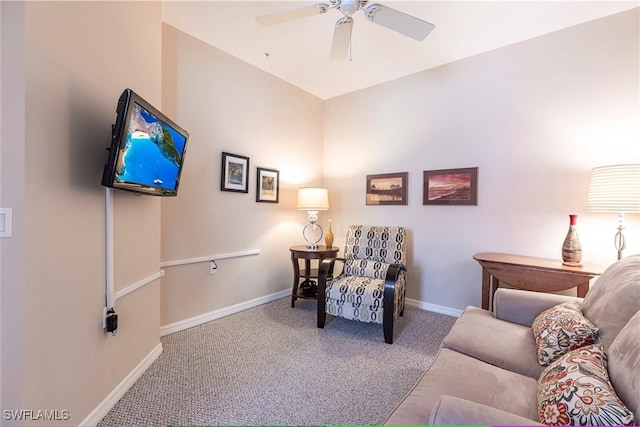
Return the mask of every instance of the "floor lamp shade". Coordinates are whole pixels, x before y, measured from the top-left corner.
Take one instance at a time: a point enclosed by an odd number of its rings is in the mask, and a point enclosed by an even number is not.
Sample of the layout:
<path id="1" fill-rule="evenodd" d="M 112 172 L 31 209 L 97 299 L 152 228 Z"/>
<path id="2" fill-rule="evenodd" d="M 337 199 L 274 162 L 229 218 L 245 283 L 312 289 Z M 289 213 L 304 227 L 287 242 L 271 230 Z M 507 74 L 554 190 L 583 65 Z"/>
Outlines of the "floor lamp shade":
<path id="1" fill-rule="evenodd" d="M 624 236 L 621 232 L 624 228 L 624 213 L 635 213 L 640 212 L 640 164 L 623 164 L 593 168 L 587 202 L 587 212 L 617 212 L 619 216 L 617 231 L 614 238 L 615 246 L 618 252 L 618 259 L 622 259 L 622 253 L 626 245 Z"/>

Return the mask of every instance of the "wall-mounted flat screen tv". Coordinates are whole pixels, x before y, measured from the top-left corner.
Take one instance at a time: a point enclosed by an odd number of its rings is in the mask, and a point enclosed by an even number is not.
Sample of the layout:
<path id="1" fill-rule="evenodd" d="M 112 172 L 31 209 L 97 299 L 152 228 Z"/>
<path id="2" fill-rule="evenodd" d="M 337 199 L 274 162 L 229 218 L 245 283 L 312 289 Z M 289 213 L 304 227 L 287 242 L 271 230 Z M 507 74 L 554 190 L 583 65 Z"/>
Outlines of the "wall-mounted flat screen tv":
<path id="1" fill-rule="evenodd" d="M 118 101 L 116 122 L 113 126 L 112 140 L 102 179 L 102 186 L 130 191 L 140 194 L 146 194 L 160 196 L 176 196 L 184 161 L 189 133 L 170 119 L 130 89 L 125 89 Z"/>

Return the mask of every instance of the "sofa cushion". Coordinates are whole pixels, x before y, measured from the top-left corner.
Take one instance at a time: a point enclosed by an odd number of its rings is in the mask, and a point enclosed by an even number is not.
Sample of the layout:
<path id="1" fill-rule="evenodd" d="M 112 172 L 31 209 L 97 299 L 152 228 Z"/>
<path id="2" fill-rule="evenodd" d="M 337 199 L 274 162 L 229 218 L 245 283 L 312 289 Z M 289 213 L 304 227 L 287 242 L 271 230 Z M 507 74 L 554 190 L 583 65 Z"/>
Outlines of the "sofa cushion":
<path id="1" fill-rule="evenodd" d="M 540 423 L 550 425 L 633 425 L 633 415 L 616 394 L 609 380 L 607 369 L 607 357 L 602 344 L 592 344 L 569 352 L 548 366 L 541 375 L 538 388 L 538 402 Z"/>
<path id="2" fill-rule="evenodd" d="M 341 276 L 326 284 L 326 298 L 357 305 L 370 305 L 381 308 L 383 301 L 385 279 L 374 279 L 369 277 L 351 276 Z"/>
<path id="3" fill-rule="evenodd" d="M 611 345 L 608 351 L 608 370 L 610 378 L 616 392 L 634 414 L 636 414 L 636 422 L 640 421 L 640 377 L 640 310 L 633 317 L 622 330 Z"/>
<path id="4" fill-rule="evenodd" d="M 440 398 L 432 411 L 429 421 L 429 425 L 441 426 L 450 425 L 462 426 L 469 425 L 515 426 L 521 426 L 542 425 L 527 418 L 521 417 L 506 411 L 500 410 L 492 407 L 467 400 L 445 395 Z"/>
<path id="5" fill-rule="evenodd" d="M 640 310 L 640 254 L 624 258 L 608 267 L 596 281 L 587 294 L 582 305 L 583 315 L 600 328 L 599 337 L 599 342 L 603 343 L 606 351 L 620 331 L 634 314 Z"/>
<path id="6" fill-rule="evenodd" d="M 387 420 L 384 424 L 395 425 L 425 425 L 429 422 L 430 413 L 443 394 L 494 407 L 532 420 L 538 420 L 536 395 L 537 383 L 535 379 L 508 371 L 446 348 L 441 348 L 434 362 L 411 392 L 405 398 Z"/>
<path id="7" fill-rule="evenodd" d="M 543 311 L 562 303 L 572 301 L 577 301 L 582 302 L 583 298 L 574 297 L 566 295 L 554 294 L 516 289 L 502 288 L 498 288 L 494 295 L 494 314 L 496 318 L 509 322 L 529 327 L 530 328 L 536 317 Z"/>
<path id="8" fill-rule="evenodd" d="M 595 343 L 599 330 L 587 319 L 583 316 L 578 302 L 563 303 L 544 311 L 533 320 L 532 329 L 535 340 L 538 362 L 542 365 L 546 365 L 571 350 Z"/>
<path id="9" fill-rule="evenodd" d="M 444 338 L 442 346 L 508 370 L 537 379 L 544 368 L 537 363 L 534 337 L 529 326 L 524 326 L 497 319 L 489 312 L 476 307 L 468 306 L 456 321 L 448 335 Z"/>

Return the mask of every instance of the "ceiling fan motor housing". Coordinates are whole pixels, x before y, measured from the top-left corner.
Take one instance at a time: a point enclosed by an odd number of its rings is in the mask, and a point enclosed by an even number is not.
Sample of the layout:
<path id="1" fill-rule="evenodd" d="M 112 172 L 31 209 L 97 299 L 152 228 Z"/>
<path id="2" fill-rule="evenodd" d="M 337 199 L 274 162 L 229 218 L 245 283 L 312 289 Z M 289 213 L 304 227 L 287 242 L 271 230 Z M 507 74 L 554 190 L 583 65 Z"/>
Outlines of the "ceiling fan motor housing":
<path id="1" fill-rule="evenodd" d="M 362 7 L 361 3 L 366 4 L 366 1 L 354 0 L 342 0 L 337 2 L 337 9 L 346 16 L 351 16 L 355 12 L 361 7 Z"/>

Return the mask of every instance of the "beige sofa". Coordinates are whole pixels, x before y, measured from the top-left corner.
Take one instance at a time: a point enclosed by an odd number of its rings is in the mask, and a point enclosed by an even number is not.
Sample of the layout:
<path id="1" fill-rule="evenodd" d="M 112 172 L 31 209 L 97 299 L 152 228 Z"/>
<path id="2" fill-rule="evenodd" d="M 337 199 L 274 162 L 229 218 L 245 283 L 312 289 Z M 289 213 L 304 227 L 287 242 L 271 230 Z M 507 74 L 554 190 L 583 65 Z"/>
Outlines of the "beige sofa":
<path id="1" fill-rule="evenodd" d="M 495 294 L 494 313 L 474 307 L 466 308 L 444 341 L 434 362 L 411 392 L 407 395 L 384 423 L 388 425 L 533 425 L 539 422 L 538 395 L 538 382 L 545 367 L 539 364 L 536 354 L 536 345 L 531 326 L 534 319 L 545 310 L 563 302 L 573 300 L 581 302 L 582 314 L 599 328 L 598 342 L 603 344 L 608 357 L 608 371 L 615 393 L 635 416 L 635 425 L 640 424 L 640 255 L 633 255 L 613 264 L 597 279 L 584 299 L 553 294 L 548 294 L 500 288 Z"/>

